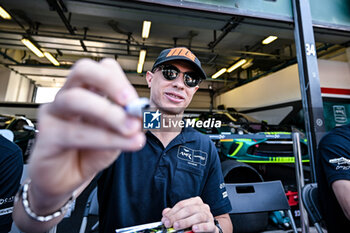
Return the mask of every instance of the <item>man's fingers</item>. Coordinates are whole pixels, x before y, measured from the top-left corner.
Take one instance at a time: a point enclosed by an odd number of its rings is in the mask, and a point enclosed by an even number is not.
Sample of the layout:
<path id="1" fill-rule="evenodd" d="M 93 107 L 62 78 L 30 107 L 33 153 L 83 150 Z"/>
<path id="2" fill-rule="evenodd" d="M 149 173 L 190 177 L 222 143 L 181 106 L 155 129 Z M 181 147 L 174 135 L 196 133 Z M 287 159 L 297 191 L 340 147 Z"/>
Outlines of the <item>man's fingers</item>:
<path id="1" fill-rule="evenodd" d="M 169 209 L 171 210 L 163 211 L 163 216 L 162 221 L 166 227 L 169 227 L 174 226 L 175 222 L 185 219 L 198 213 L 202 213 L 207 217 L 205 218 L 210 218 L 211 214 L 210 209 L 208 205 L 203 203 L 202 199 L 199 197 L 195 197 L 193 198 L 188 199 L 178 202 L 173 208 Z M 193 221 L 192 223 L 190 226 L 193 226 Z M 197 223 L 199 222 L 194 222 Z"/>
<path id="2" fill-rule="evenodd" d="M 167 217 L 173 215 L 174 215 L 179 211 L 183 209 L 188 206 L 202 205 L 203 203 L 202 199 L 199 197 L 194 197 L 192 198 L 186 199 L 179 202 L 175 204 L 175 206 L 169 211 L 164 215 Z"/>
<path id="3" fill-rule="evenodd" d="M 126 151 L 133 151 L 141 149 L 145 142 L 145 137 L 143 133 L 139 132 L 130 137 L 127 138 L 120 135 L 104 129 L 80 122 L 69 126 L 70 130 L 66 130 L 66 133 L 58 142 L 61 148 L 74 149 L 104 149 L 120 149 Z"/>
<path id="4" fill-rule="evenodd" d="M 38 139 L 44 137 L 46 138 L 45 143 L 51 147 L 51 152 L 55 149 L 63 150 L 68 149 L 92 149 L 96 150 L 100 149 L 105 150 L 110 150 L 119 149 L 127 151 L 132 151 L 141 149 L 145 142 L 145 136 L 141 131 L 133 133 L 134 135 L 127 137 L 121 135 L 113 131 L 103 128 L 98 125 L 93 125 L 89 123 L 85 123 L 80 121 L 69 122 L 53 116 L 47 116 L 42 119 L 39 125 L 39 130 Z M 50 125 L 50 127 L 40 127 L 40 124 L 46 125 Z M 51 136 L 55 134 L 55 138 Z"/>
<path id="5" fill-rule="evenodd" d="M 101 96 L 82 88 L 77 87 L 63 91 L 57 95 L 54 103 L 48 105 L 48 110 L 52 115 L 59 116 L 62 118 L 66 118 L 77 117 L 90 123 L 119 132 L 123 135 L 128 136 L 133 134 L 141 130 L 141 125 L 138 119 L 127 116 L 123 108 L 113 103 L 107 99 Z"/>
<path id="6" fill-rule="evenodd" d="M 209 217 L 207 213 L 203 212 L 195 212 L 193 213 L 192 213 L 186 217 L 180 218 L 180 220 L 176 220 L 173 224 L 174 229 L 177 230 L 189 228 L 193 226 L 193 225 L 197 225 L 203 223 L 205 223 L 209 221 Z"/>
<path id="7" fill-rule="evenodd" d="M 192 231 L 195 232 L 216 232 L 216 228 L 217 228 L 214 223 L 215 222 L 205 222 L 207 223 L 203 223 L 197 224 L 192 226 Z"/>
<path id="8" fill-rule="evenodd" d="M 136 91 L 130 83 L 125 74 L 121 66 L 114 59 L 106 58 L 101 61 L 100 64 L 107 69 L 117 73 L 121 76 L 115 77 L 113 77 L 117 80 L 118 84 L 114 91 L 116 95 L 116 99 L 113 100 L 115 101 L 123 106 L 124 106 L 129 103 L 133 100 L 139 97 Z"/>
<path id="9" fill-rule="evenodd" d="M 162 211 L 162 215 L 164 215 L 169 211 L 172 209 L 170 208 L 166 208 Z"/>
<path id="10" fill-rule="evenodd" d="M 117 62 L 111 59 L 105 59 L 98 63 L 89 59 L 82 59 L 75 63 L 71 72 L 68 77 L 67 81 L 61 91 L 64 91 L 71 88 L 76 87 L 81 87 L 89 89 L 97 92 L 108 97 L 113 101 L 123 106 L 124 106 L 130 101 L 138 97 L 135 90 L 129 82 L 123 71 Z"/>

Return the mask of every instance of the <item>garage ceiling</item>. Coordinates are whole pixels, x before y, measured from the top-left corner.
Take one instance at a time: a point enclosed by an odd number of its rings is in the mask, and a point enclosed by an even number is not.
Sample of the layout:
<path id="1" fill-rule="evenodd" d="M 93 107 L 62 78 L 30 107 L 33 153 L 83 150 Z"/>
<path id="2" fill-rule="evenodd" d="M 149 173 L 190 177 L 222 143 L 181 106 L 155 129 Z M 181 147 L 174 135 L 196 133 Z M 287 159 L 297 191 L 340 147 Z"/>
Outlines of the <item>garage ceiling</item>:
<path id="1" fill-rule="evenodd" d="M 218 70 L 231 65 L 240 58 L 253 58 L 253 65 L 246 70 L 239 69 L 231 73 L 221 76 L 218 82 L 212 83 L 218 87 L 239 85 L 240 81 L 287 65 L 295 61 L 295 52 L 293 26 L 292 22 L 281 22 L 264 20 L 246 17 L 203 12 L 172 7 L 168 7 L 137 1 L 125 1 L 97 0 L 84 1 L 62 0 L 2 0 L 0 5 L 12 14 L 13 20 L 0 20 L 0 63 L 24 75 L 35 82 L 39 86 L 52 86 L 63 83 L 70 67 L 77 60 L 84 57 L 88 57 L 98 61 L 105 57 L 115 58 L 122 66 L 129 77 L 139 77 L 136 71 L 140 48 L 147 48 L 147 54 L 144 71 L 150 69 L 156 57 L 162 49 L 175 46 L 185 46 L 191 48 L 201 61 L 209 77 Z M 318 57 L 341 60 L 346 60 L 344 49 L 349 45 L 350 32 L 315 28 L 315 37 L 319 50 Z M 62 66 L 56 68 L 44 58 L 39 58 L 30 52 L 20 41 L 24 36 L 30 36 L 42 49 L 55 55 Z M 141 37 L 143 19 L 152 21 L 150 37 L 144 41 Z M 276 35 L 279 39 L 268 45 L 262 45 L 261 40 L 270 35 Z M 208 82 L 201 87 L 207 88 Z"/>

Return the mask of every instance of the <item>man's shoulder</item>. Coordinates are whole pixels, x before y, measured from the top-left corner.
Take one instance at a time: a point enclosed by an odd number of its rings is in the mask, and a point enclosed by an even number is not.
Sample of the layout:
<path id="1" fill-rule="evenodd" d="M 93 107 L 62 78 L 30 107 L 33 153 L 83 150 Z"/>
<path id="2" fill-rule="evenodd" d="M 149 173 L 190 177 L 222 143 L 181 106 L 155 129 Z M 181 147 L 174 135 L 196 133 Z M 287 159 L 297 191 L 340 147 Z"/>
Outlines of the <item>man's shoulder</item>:
<path id="1" fill-rule="evenodd" d="M 11 155 L 17 153 L 19 153 L 21 150 L 18 145 L 1 136 L 0 137 L 0 150 L 2 155 Z"/>
<path id="2" fill-rule="evenodd" d="M 191 127 L 186 127 L 185 129 L 184 127 L 184 132 L 187 133 L 192 134 L 192 135 L 200 137 L 205 139 L 209 139 L 209 136 L 200 132 L 197 130 Z"/>
<path id="3" fill-rule="evenodd" d="M 345 125 L 338 127 L 336 127 L 329 132 L 324 136 L 320 142 L 320 147 L 328 147 L 328 146 L 341 144 L 346 145 L 350 147 L 350 124 L 346 125 Z"/>
<path id="4" fill-rule="evenodd" d="M 346 125 L 338 126 L 334 128 L 330 131 L 327 133 L 326 137 L 343 136 L 350 136 L 350 124 L 348 124 Z"/>
<path id="5" fill-rule="evenodd" d="M 191 127 L 186 127 L 188 128 L 185 128 L 184 132 L 186 139 L 198 141 L 196 142 L 200 143 L 210 143 L 212 142 L 209 136 L 205 134 L 201 133 L 197 130 Z"/>

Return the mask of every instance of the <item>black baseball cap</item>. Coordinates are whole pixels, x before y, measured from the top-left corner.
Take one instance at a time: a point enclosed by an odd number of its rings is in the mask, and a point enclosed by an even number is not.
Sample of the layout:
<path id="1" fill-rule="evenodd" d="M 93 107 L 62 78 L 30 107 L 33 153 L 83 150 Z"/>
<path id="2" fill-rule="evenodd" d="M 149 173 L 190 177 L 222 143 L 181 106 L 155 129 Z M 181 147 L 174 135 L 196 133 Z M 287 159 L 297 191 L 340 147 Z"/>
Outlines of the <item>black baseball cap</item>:
<path id="1" fill-rule="evenodd" d="M 204 71 L 201 66 L 201 62 L 199 60 L 190 50 L 185 47 L 174 47 L 176 48 L 171 48 L 163 50 L 158 57 L 155 62 L 152 68 L 152 71 L 157 67 L 162 64 L 169 61 L 178 60 L 183 60 L 189 62 L 194 67 L 196 72 L 200 75 L 201 79 L 204 80 L 206 79 L 206 75 Z"/>

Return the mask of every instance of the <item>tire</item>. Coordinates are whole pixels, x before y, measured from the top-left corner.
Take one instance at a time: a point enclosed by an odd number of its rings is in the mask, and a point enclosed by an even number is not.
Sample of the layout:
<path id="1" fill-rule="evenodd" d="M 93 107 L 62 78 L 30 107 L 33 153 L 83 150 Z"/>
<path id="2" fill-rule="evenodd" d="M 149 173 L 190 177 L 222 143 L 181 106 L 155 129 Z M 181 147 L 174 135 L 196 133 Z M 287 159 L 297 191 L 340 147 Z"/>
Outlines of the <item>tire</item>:
<path id="1" fill-rule="evenodd" d="M 245 183 L 258 182 L 262 182 L 263 180 L 262 176 L 252 167 L 244 163 L 233 160 L 227 160 L 223 162 L 222 161 L 221 166 L 225 183 Z"/>

